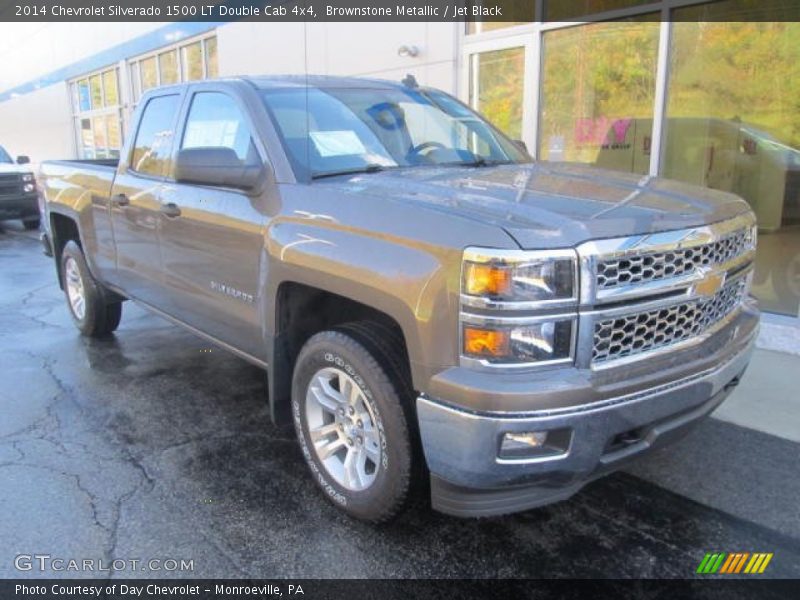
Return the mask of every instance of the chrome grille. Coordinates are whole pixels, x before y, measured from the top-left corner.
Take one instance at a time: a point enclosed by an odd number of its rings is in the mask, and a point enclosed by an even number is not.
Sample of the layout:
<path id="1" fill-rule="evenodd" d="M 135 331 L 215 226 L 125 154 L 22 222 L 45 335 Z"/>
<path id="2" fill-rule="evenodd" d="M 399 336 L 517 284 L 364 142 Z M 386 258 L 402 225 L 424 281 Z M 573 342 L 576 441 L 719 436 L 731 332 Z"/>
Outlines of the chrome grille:
<path id="1" fill-rule="evenodd" d="M 742 302 L 747 286 L 745 277 L 741 277 L 735 281 L 729 283 L 713 296 L 705 299 L 698 299 L 661 308 L 603 320 L 595 323 L 593 338 L 592 363 L 612 360 L 667 346 L 698 335 L 729 314 Z"/>
<path id="2" fill-rule="evenodd" d="M 747 251 L 751 246 L 749 229 L 742 229 L 730 233 L 710 243 L 671 251 L 641 254 L 598 261 L 596 280 L 598 289 L 607 289 L 622 285 L 642 283 L 687 274 L 702 266 L 723 264 Z"/>
<path id="3" fill-rule="evenodd" d="M 0 196 L 17 195 L 22 192 L 21 179 L 18 174 L 0 174 Z"/>

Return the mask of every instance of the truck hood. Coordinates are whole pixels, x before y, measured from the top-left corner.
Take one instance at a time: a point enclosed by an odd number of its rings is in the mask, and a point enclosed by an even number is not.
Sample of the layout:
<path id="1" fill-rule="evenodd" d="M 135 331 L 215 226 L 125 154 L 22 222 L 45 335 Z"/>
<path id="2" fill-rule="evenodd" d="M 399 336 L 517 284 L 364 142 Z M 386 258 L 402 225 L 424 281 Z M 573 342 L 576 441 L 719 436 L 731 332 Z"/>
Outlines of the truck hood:
<path id="1" fill-rule="evenodd" d="M 532 163 L 487 167 L 440 167 L 400 169 L 329 180 L 329 184 L 345 187 L 344 191 L 400 201 L 476 220 L 503 228 L 523 249 L 574 246 L 587 240 L 686 228 L 720 221 L 748 211 L 750 207 L 736 195 L 664 179 L 617 172 L 580 165 L 560 163 Z"/>
<path id="2" fill-rule="evenodd" d="M 28 173 L 32 172 L 31 169 L 14 163 L 10 163 L 0 162 L 0 174 L 17 173 Z"/>

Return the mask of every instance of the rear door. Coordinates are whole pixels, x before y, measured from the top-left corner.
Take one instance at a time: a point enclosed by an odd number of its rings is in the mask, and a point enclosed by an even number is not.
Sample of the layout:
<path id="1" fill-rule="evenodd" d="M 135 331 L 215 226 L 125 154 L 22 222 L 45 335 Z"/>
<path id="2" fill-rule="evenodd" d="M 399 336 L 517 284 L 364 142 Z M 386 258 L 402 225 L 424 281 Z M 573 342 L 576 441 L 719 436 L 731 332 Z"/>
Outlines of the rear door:
<path id="1" fill-rule="evenodd" d="M 175 182 L 170 179 L 162 192 L 161 200 L 165 210 L 159 215 L 164 278 L 170 302 L 170 310 L 183 321 L 257 358 L 264 359 L 265 350 L 262 336 L 260 284 L 266 275 L 261 270 L 267 217 L 264 206 L 266 195 L 249 193 L 237 189 Z M 175 155 L 183 148 L 232 148 L 243 163 L 254 166 L 265 164 L 263 152 L 257 149 L 253 134 L 254 129 L 244 106 L 233 88 L 210 83 L 193 85 L 187 99 L 180 136 L 176 141 Z"/>
<path id="2" fill-rule="evenodd" d="M 163 303 L 161 257 L 159 247 L 160 199 L 165 177 L 170 168 L 174 134 L 183 95 L 180 91 L 172 90 L 150 96 L 145 102 L 127 159 L 121 163 L 111 191 L 110 206 L 111 220 L 116 250 L 116 270 L 112 281 L 131 296 L 160 308 Z"/>

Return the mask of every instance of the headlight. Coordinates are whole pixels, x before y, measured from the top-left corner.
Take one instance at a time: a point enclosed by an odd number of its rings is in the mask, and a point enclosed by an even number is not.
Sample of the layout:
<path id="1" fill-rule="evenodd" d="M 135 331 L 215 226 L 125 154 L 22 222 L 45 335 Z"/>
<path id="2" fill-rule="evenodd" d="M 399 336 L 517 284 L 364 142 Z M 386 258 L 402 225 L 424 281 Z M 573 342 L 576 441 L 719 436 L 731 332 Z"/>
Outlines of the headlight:
<path id="1" fill-rule="evenodd" d="M 546 251 L 516 251 L 467 248 L 463 256 L 461 291 L 461 327 L 460 334 L 462 363 L 480 367 L 528 367 L 572 361 L 574 356 L 574 340 L 576 335 L 578 295 L 577 253 L 570 249 Z M 546 315 L 536 314 L 546 311 Z"/>
<path id="2" fill-rule="evenodd" d="M 26 183 L 28 184 L 24 184 L 23 189 L 24 193 L 30 193 L 34 191 L 35 189 L 35 185 L 31 183 Z"/>
<path id="3" fill-rule="evenodd" d="M 462 290 L 463 294 L 478 301 L 471 303 L 467 297 L 467 304 L 480 304 L 482 300 L 486 302 L 521 302 L 530 303 L 530 307 L 542 304 L 567 303 L 576 299 L 576 256 L 574 251 L 566 250 L 524 252 L 525 251 L 491 251 L 474 248 L 466 250 L 464 256 Z"/>
<path id="4" fill-rule="evenodd" d="M 502 325 L 490 326 L 465 323 L 462 330 L 463 356 L 484 361 L 490 364 L 503 364 L 518 365 L 570 360 L 572 355 L 573 331 L 576 319 L 568 318 L 560 318 L 517 326 L 506 326 Z"/>
<path id="5" fill-rule="evenodd" d="M 22 181 L 25 182 L 33 182 L 34 178 L 33 174 L 27 173 L 22 175 Z"/>

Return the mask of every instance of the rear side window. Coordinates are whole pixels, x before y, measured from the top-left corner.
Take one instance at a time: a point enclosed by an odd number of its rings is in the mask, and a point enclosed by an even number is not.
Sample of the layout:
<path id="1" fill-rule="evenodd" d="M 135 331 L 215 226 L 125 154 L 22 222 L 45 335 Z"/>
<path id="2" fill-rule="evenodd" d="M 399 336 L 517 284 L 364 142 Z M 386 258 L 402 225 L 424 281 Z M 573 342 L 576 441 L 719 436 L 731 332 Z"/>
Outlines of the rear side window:
<path id="1" fill-rule="evenodd" d="M 254 166 L 261 162 L 253 143 L 250 129 L 247 122 L 233 98 L 225 94 L 217 92 L 201 92 L 194 95 L 190 109 L 181 146 L 181 149 L 196 148 L 231 148 L 245 165 Z"/>
<path id="2" fill-rule="evenodd" d="M 170 166 L 174 119 L 179 106 L 180 95 L 169 95 L 155 97 L 148 101 L 141 118 L 135 141 L 130 165 L 130 169 L 143 174 L 154 176 L 162 176 L 167 172 Z"/>

